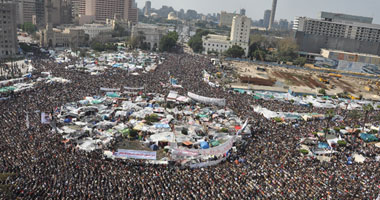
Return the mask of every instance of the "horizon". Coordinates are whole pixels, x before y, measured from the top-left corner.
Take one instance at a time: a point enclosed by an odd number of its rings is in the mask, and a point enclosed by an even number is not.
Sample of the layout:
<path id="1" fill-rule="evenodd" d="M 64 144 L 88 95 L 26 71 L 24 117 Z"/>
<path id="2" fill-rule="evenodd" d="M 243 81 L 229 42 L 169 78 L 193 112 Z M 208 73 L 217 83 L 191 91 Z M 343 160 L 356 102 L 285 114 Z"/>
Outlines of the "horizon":
<path id="1" fill-rule="evenodd" d="M 306 2 L 302 0 L 278 0 L 277 5 L 276 17 L 275 20 L 286 19 L 290 22 L 294 20 L 295 17 L 302 16 L 313 18 L 318 18 L 321 11 L 352 15 L 368 17 L 373 17 L 373 24 L 380 24 L 380 13 L 377 12 L 377 8 L 380 7 L 380 1 L 370 0 L 356 1 L 348 0 L 334 0 L 333 2 L 326 0 Z M 234 12 L 239 13 L 240 9 L 242 8 L 246 9 L 246 16 L 250 17 L 253 21 L 263 19 L 265 9 L 266 10 L 270 10 L 272 5 L 272 0 L 257 0 L 253 1 L 239 0 L 232 1 L 222 0 L 207 0 L 209 1 L 194 0 L 190 2 L 181 0 L 155 0 L 151 1 L 153 9 L 159 9 L 164 5 L 171 7 L 178 11 L 183 8 L 186 11 L 190 9 L 195 10 L 199 13 L 207 15 L 208 14 L 219 13 L 222 11 L 233 13 Z M 137 6 L 141 9 L 144 7 L 146 0 L 136 0 Z"/>

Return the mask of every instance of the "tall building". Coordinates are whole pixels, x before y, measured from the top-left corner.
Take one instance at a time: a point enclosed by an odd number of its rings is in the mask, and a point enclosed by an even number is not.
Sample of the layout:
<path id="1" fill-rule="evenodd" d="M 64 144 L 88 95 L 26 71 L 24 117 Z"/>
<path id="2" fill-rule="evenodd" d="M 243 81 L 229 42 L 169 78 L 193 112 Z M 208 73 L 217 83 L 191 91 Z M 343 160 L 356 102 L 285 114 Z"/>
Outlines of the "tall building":
<path id="1" fill-rule="evenodd" d="M 222 53 L 230 48 L 234 45 L 237 45 L 244 49 L 245 56 L 248 56 L 249 46 L 249 40 L 251 24 L 251 19 L 245 16 L 236 15 L 233 18 L 230 37 L 226 36 L 210 34 L 202 37 L 204 52 L 202 53 L 209 53 L 211 52 Z"/>
<path id="2" fill-rule="evenodd" d="M 14 0 L 1 0 L 0 3 L 0 18 L 2 19 L 2 23 L 0 23 L 0 58 L 6 58 L 15 55 L 17 52 L 18 41 L 17 40 L 17 27 L 16 20 L 17 22 L 16 14 L 17 10 L 16 8 L 16 4 Z"/>
<path id="3" fill-rule="evenodd" d="M 82 17 L 89 16 L 93 16 L 96 21 L 104 22 L 108 19 L 113 19 L 117 16 L 124 20 L 127 20 L 133 22 L 138 22 L 138 10 L 137 5 L 134 0 L 81 0 L 80 8 L 79 9 L 79 13 Z"/>
<path id="4" fill-rule="evenodd" d="M 144 12 L 145 17 L 146 16 L 150 16 L 151 10 L 151 1 L 146 1 L 145 3 Z"/>
<path id="5" fill-rule="evenodd" d="M 72 13 L 72 17 L 74 18 L 79 16 L 81 5 L 81 0 L 71 0 Z"/>
<path id="6" fill-rule="evenodd" d="M 268 28 L 269 30 L 273 28 L 275 17 L 277 4 L 277 0 L 273 0 L 272 4 L 272 8 L 271 12 L 269 25 Z"/>
<path id="7" fill-rule="evenodd" d="M 243 7 L 241 10 L 240 8 L 240 15 L 246 15 L 246 11 Z"/>
<path id="8" fill-rule="evenodd" d="M 319 53 L 322 48 L 329 49 L 333 49 L 350 52 L 365 53 L 369 54 L 380 55 L 380 25 L 376 24 L 372 24 L 373 18 L 335 13 L 322 12 L 320 18 L 321 19 L 313 19 L 305 17 L 298 17 L 294 22 L 293 30 L 296 31 L 295 37 L 301 51 L 316 53 Z"/>
<path id="9" fill-rule="evenodd" d="M 263 25 L 266 29 L 267 28 L 269 27 L 270 18 L 271 14 L 271 10 L 265 10 L 264 15 L 263 21 Z"/>
<path id="10" fill-rule="evenodd" d="M 33 21 L 33 16 L 37 15 L 36 14 L 36 7 L 35 9 L 36 4 L 36 0 L 18 0 L 17 5 L 17 24 L 25 24 L 23 23 L 28 22 L 32 23 Z"/>
<path id="11" fill-rule="evenodd" d="M 251 19 L 245 16 L 235 16 L 232 23 L 230 40 L 232 44 L 233 45 L 237 45 L 243 48 L 247 57 L 248 54 L 249 43 L 250 33 L 251 23 Z"/>
<path id="12" fill-rule="evenodd" d="M 35 0 L 35 21 L 32 22 L 39 27 L 43 27 L 45 23 L 45 0 Z"/>
<path id="13" fill-rule="evenodd" d="M 228 13 L 225 11 L 221 11 L 220 16 L 219 22 L 219 26 L 226 26 L 231 27 L 232 25 L 233 17 L 237 15 L 240 15 L 238 14 L 232 13 Z"/>

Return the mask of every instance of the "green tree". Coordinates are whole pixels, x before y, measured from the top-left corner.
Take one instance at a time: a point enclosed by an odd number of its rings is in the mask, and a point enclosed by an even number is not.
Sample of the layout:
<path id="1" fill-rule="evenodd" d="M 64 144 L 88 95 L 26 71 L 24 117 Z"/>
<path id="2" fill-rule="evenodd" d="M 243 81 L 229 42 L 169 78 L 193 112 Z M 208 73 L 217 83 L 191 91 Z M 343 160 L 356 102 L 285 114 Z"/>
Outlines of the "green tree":
<path id="1" fill-rule="evenodd" d="M 197 33 L 189 39 L 188 44 L 191 49 L 196 53 L 201 53 L 203 49 L 203 45 L 202 36 L 205 36 L 211 33 L 210 31 L 201 29 L 199 29 L 195 32 Z"/>
<path id="2" fill-rule="evenodd" d="M 293 63 L 296 65 L 303 66 L 306 64 L 307 59 L 304 57 L 299 57 L 295 59 Z"/>
<path id="3" fill-rule="evenodd" d="M 332 119 L 335 115 L 335 114 L 334 110 L 330 109 L 328 109 L 325 113 L 325 117 L 327 120 L 326 126 L 325 130 L 328 130 L 326 131 L 325 132 L 325 139 L 327 136 L 330 124 L 330 123 Z"/>
<path id="4" fill-rule="evenodd" d="M 371 113 L 374 109 L 374 107 L 370 104 L 365 104 L 367 105 L 363 105 L 363 107 L 362 107 L 365 113 L 364 118 L 365 116 L 364 121 L 363 128 L 364 130 L 365 125 L 367 122 L 369 113 Z"/>
<path id="5" fill-rule="evenodd" d="M 282 39 L 277 42 L 277 61 L 281 61 L 288 62 L 292 61 L 297 58 L 298 54 L 297 56 L 298 47 L 294 40 L 295 39 L 289 38 L 284 38 L 286 39 Z"/>
<path id="6" fill-rule="evenodd" d="M 178 33 L 176 32 L 169 32 L 169 33 L 161 38 L 159 44 L 159 51 L 164 52 L 170 52 L 176 45 L 176 43 L 178 39 Z"/>
<path id="7" fill-rule="evenodd" d="M 37 27 L 32 23 L 30 22 L 26 22 L 22 25 L 22 29 L 23 31 L 28 33 L 31 34 L 37 31 Z"/>
<path id="8" fill-rule="evenodd" d="M 237 58 L 241 58 L 244 54 L 244 52 L 245 54 L 244 49 L 237 45 L 234 45 L 226 51 L 225 54 L 228 57 Z"/>

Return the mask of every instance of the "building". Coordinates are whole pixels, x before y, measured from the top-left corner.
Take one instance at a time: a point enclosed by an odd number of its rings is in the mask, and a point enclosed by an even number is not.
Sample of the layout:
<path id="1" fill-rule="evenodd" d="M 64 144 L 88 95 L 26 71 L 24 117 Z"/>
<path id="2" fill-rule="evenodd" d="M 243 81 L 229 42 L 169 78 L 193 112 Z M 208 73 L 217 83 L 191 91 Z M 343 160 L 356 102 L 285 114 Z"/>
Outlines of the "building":
<path id="1" fill-rule="evenodd" d="M 273 0 L 272 4 L 272 8 L 270 18 L 268 29 L 271 30 L 273 28 L 275 17 L 277 4 L 277 0 Z"/>
<path id="2" fill-rule="evenodd" d="M 280 19 L 278 24 L 278 28 L 281 30 L 288 30 L 289 28 L 289 23 L 287 19 Z"/>
<path id="3" fill-rule="evenodd" d="M 43 27 L 45 24 L 45 0 L 35 0 L 35 18 L 33 20 L 33 24 L 37 25 L 39 27 Z"/>
<path id="4" fill-rule="evenodd" d="M 65 47 L 76 48 L 85 44 L 86 40 L 85 34 L 84 30 L 76 28 L 67 28 L 61 29 L 53 28 L 53 17 L 55 13 L 53 14 L 56 10 L 54 6 L 52 1 L 48 0 L 45 3 L 45 19 L 46 29 L 40 30 L 39 34 L 40 38 L 40 46 L 46 48 Z"/>
<path id="5" fill-rule="evenodd" d="M 78 17 L 80 13 L 81 3 L 82 3 L 81 0 L 71 0 L 72 16 L 73 18 L 77 18 Z"/>
<path id="6" fill-rule="evenodd" d="M 368 54 L 364 54 L 347 52 L 336 50 L 325 49 L 321 49 L 321 54 L 323 57 L 335 60 L 342 60 L 352 62 L 356 62 L 365 63 L 369 64 L 380 65 L 380 56 Z"/>
<path id="7" fill-rule="evenodd" d="M 17 27 L 16 20 L 17 22 L 16 14 L 17 10 L 16 9 L 17 6 L 14 0 L 0 0 L 0 18 L 2 19 L 2 23 L 0 23 L 0 58 L 5 58 L 10 57 L 17 54 L 18 45 L 17 36 Z"/>
<path id="8" fill-rule="evenodd" d="M 232 21 L 234 16 L 239 15 L 239 14 L 232 13 L 228 13 L 225 11 L 221 11 L 220 16 L 219 22 L 219 26 L 226 26 L 231 27 L 232 25 Z"/>
<path id="9" fill-rule="evenodd" d="M 35 12 L 34 19 L 32 20 L 34 24 L 40 27 L 42 27 L 46 26 L 45 21 L 46 23 L 46 15 L 45 15 L 47 8 L 49 4 L 54 14 L 51 19 L 52 25 L 54 26 L 58 26 L 64 24 L 68 24 L 72 23 L 73 16 L 72 11 L 72 7 L 71 0 L 34 0 L 35 2 Z"/>
<path id="10" fill-rule="evenodd" d="M 145 38 L 143 42 L 145 42 L 149 45 L 151 50 L 157 49 L 160 41 L 162 37 L 168 33 L 168 28 L 166 27 L 150 24 L 147 24 L 139 23 L 132 27 L 132 37 L 136 37 L 142 34 L 144 37 Z"/>
<path id="11" fill-rule="evenodd" d="M 168 14 L 168 18 L 166 19 L 171 20 L 178 20 L 178 18 L 175 12 L 171 12 Z"/>
<path id="12" fill-rule="evenodd" d="M 89 40 L 91 40 L 98 36 L 99 34 L 104 33 L 109 33 L 113 31 L 113 27 L 111 25 L 97 24 L 85 24 L 81 26 L 76 26 L 75 29 L 78 30 L 83 30 L 85 34 L 88 34 L 89 36 Z"/>
<path id="13" fill-rule="evenodd" d="M 313 19 L 305 17 L 298 17 L 294 22 L 293 31 L 294 29 L 296 39 L 301 51 L 316 53 L 320 52 L 322 48 L 327 49 L 333 49 L 350 52 L 364 53 L 367 54 L 380 55 L 380 25 L 376 24 L 372 24 L 372 18 L 368 17 L 357 16 L 334 13 L 322 12 L 320 19 Z"/>
<path id="14" fill-rule="evenodd" d="M 246 11 L 243 7 L 241 10 L 240 8 L 240 15 L 246 15 Z"/>
<path id="15" fill-rule="evenodd" d="M 145 16 L 149 17 L 151 13 L 151 1 L 146 1 L 145 3 L 144 12 L 144 16 Z"/>
<path id="16" fill-rule="evenodd" d="M 265 10 L 263 20 L 263 27 L 268 28 L 269 26 L 270 18 L 271 14 L 271 10 Z"/>
<path id="17" fill-rule="evenodd" d="M 204 52 L 202 53 L 209 53 L 211 52 L 222 53 L 227 50 L 234 45 L 237 45 L 243 48 L 246 56 L 248 56 L 249 46 L 249 40 L 251 24 L 251 19 L 245 16 L 236 15 L 238 16 L 234 16 L 231 29 L 231 33 L 230 37 L 226 36 L 210 34 L 202 37 Z"/>
<path id="18" fill-rule="evenodd" d="M 231 46 L 231 44 L 228 36 L 218 35 L 212 34 L 208 34 L 210 35 L 204 36 L 202 37 L 204 52 L 206 54 L 214 52 L 218 53 L 222 53 L 229 49 Z"/>
<path id="19" fill-rule="evenodd" d="M 37 15 L 36 14 L 36 0 L 18 0 L 17 5 L 17 24 L 23 24 L 26 22 L 34 23 L 33 22 L 33 16 Z"/>
<path id="20" fill-rule="evenodd" d="M 137 23 L 138 21 L 138 10 L 137 5 L 134 0 L 82 0 L 80 7 L 79 12 L 80 17 L 82 17 L 90 19 L 94 19 L 99 22 L 104 22 L 108 19 L 114 19 L 115 15 L 119 16 L 123 19 Z"/>
<path id="21" fill-rule="evenodd" d="M 251 19 L 245 16 L 235 16 L 232 23 L 230 40 L 232 45 L 237 45 L 243 48 L 245 52 L 245 56 L 249 55 L 248 54 L 249 44 L 250 33 L 251 23 Z"/>

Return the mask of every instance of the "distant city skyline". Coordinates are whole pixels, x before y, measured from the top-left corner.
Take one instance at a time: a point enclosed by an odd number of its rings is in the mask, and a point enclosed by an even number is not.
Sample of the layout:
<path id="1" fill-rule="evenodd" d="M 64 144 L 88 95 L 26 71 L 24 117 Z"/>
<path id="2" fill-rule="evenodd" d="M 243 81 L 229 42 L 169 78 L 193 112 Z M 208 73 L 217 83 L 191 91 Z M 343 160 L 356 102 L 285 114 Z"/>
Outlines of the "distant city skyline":
<path id="1" fill-rule="evenodd" d="M 359 1 L 347 0 L 320 0 L 316 1 L 294 0 L 278 0 L 276 16 L 276 22 L 280 19 L 286 19 L 290 21 L 294 20 L 294 17 L 299 16 L 305 16 L 313 18 L 319 17 L 319 12 L 324 11 L 333 12 L 372 17 L 374 18 L 373 23 L 380 24 L 380 14 L 377 10 L 380 6 L 380 1 L 376 0 L 363 0 Z M 236 0 L 232 1 L 228 0 L 194 0 L 190 1 L 180 0 L 151 0 L 152 4 L 152 8 L 158 9 L 165 5 L 173 7 L 176 10 L 180 10 L 182 7 L 185 11 L 191 9 L 195 10 L 199 13 L 205 14 L 212 13 L 220 13 L 220 11 L 234 12 L 239 13 L 241 8 L 245 8 L 247 16 L 254 20 L 258 20 L 263 18 L 264 10 L 271 9 L 272 1 L 270 0 Z M 145 0 L 135 0 L 138 4 L 139 9 L 143 8 L 145 4 Z"/>

